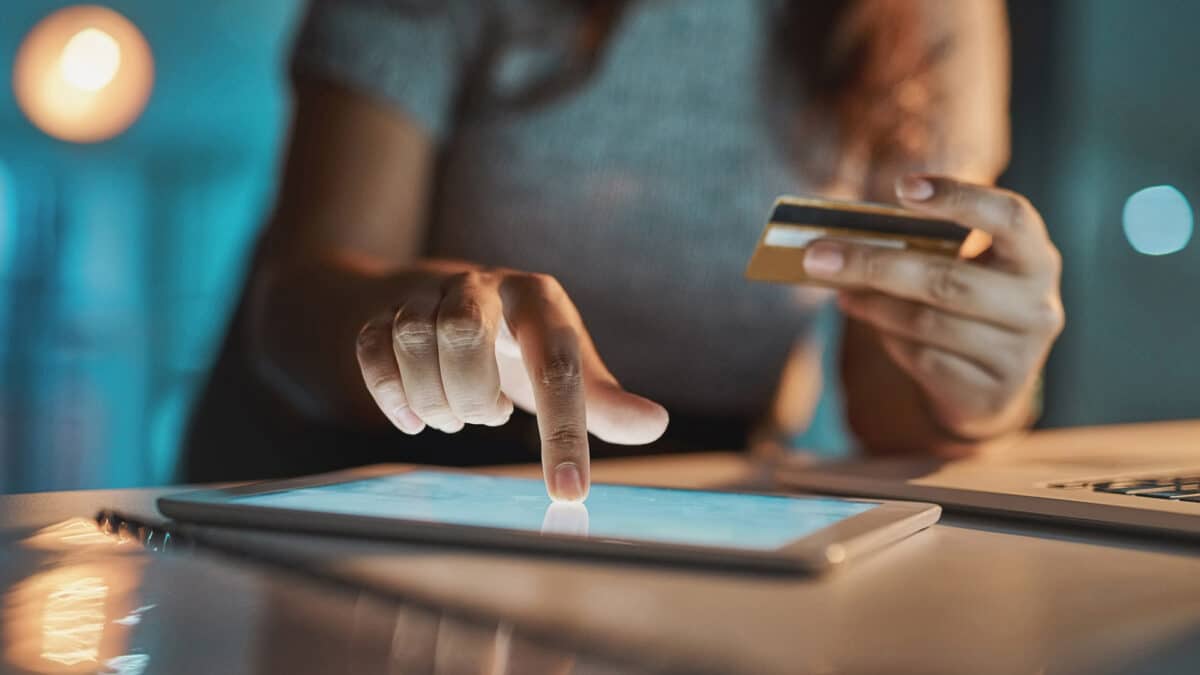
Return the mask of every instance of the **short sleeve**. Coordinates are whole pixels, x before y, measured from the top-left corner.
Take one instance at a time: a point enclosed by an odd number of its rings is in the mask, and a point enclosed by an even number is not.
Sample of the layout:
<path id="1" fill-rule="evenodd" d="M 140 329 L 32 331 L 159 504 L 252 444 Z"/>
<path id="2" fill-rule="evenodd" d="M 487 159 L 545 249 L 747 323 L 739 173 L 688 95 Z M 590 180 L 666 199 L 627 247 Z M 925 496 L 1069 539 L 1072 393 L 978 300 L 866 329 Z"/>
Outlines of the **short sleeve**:
<path id="1" fill-rule="evenodd" d="M 292 74 L 329 80 L 401 108 L 439 140 L 446 136 L 467 61 L 483 21 L 477 3 L 463 0 L 313 0 L 299 30 L 292 58 Z"/>

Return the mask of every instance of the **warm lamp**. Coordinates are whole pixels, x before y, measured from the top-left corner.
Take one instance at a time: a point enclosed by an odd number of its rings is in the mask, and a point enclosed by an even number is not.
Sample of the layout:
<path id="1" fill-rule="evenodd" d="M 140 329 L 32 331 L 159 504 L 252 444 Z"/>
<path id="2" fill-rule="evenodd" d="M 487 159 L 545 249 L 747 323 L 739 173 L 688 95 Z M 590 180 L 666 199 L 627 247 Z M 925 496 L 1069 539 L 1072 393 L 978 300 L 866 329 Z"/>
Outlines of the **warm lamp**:
<path id="1" fill-rule="evenodd" d="M 17 104 L 33 124 L 49 135 L 66 141 L 89 143 L 109 139 L 124 131 L 139 117 L 149 98 L 154 76 L 153 59 L 149 46 L 139 30 L 125 17 L 108 8 L 91 5 L 66 7 L 46 17 L 31 30 L 17 53 L 13 81 Z"/>

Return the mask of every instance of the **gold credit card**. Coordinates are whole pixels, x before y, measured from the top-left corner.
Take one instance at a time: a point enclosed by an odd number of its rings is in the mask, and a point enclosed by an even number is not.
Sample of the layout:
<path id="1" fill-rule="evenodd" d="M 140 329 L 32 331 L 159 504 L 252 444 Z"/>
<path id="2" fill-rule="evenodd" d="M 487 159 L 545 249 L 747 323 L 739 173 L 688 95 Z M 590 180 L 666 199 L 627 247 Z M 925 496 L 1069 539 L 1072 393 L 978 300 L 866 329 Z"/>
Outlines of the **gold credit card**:
<path id="1" fill-rule="evenodd" d="M 745 277 L 757 281 L 835 285 L 826 280 L 812 280 L 804 273 L 803 262 L 805 250 L 810 243 L 822 239 L 902 250 L 910 249 L 952 257 L 957 256 L 970 230 L 952 221 L 928 217 L 905 209 L 872 203 L 842 202 L 785 196 L 777 199 L 767 224 L 746 269 Z"/>

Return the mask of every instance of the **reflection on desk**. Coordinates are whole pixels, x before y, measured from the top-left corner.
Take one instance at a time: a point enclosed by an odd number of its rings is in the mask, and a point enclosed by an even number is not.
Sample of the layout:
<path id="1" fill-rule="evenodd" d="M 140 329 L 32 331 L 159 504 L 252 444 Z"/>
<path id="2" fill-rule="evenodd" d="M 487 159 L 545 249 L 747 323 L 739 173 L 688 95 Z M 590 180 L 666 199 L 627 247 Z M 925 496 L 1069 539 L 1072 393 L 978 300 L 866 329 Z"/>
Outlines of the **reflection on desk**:
<path id="1" fill-rule="evenodd" d="M 102 620 L 84 622 L 102 631 L 62 631 L 64 615 L 50 617 L 51 651 L 64 651 L 59 636 L 79 640 L 90 661 L 79 670 L 178 674 L 435 672 L 520 673 L 527 648 L 549 660 L 531 663 L 524 672 L 612 673 L 616 672 L 759 673 L 1086 674 L 1167 674 L 1195 672 L 1200 656 L 1200 553 L 1196 546 L 1032 523 L 950 514 L 930 529 L 832 575 L 795 579 L 425 545 L 257 531 L 204 529 L 205 544 L 223 551 L 257 551 L 278 561 L 272 568 L 207 550 L 187 553 L 187 541 L 164 540 L 160 533 L 109 523 L 119 543 L 97 535 L 86 521 L 26 538 L 31 529 L 107 506 L 155 524 L 154 500 L 172 490 L 160 489 L 0 496 L 0 590 L 0 638 L 0 672 L 80 672 L 41 657 L 49 587 L 29 585 L 19 601 L 14 587 L 40 573 L 87 563 L 132 567 L 137 578 L 119 600 L 120 572 L 106 581 Z M 705 488 L 736 483 L 763 490 L 745 477 L 760 473 L 739 456 L 710 454 L 596 461 L 593 480 Z M 505 475 L 541 476 L 540 465 L 499 469 Z M 372 596 L 328 582 L 339 577 L 374 590 Z M 156 549 L 182 549 L 169 555 L 147 554 L 134 541 Z M 83 604 L 77 611 L 94 614 L 98 608 Z"/>
<path id="2" fill-rule="evenodd" d="M 13 554 L 0 573 L 6 591 L 3 604 L 3 671 L 54 674 L 99 672 L 138 675 L 145 673 L 432 673 L 543 674 L 640 672 L 629 664 L 617 665 L 528 639 L 510 624 L 455 616 L 438 609 L 386 599 L 225 560 L 192 551 L 189 541 L 168 537 L 160 530 L 105 521 L 106 533 L 93 520 L 75 519 L 42 529 L 8 547 Z M 581 524 L 578 508 L 546 516 L 551 527 L 586 528 L 586 510 Z"/>

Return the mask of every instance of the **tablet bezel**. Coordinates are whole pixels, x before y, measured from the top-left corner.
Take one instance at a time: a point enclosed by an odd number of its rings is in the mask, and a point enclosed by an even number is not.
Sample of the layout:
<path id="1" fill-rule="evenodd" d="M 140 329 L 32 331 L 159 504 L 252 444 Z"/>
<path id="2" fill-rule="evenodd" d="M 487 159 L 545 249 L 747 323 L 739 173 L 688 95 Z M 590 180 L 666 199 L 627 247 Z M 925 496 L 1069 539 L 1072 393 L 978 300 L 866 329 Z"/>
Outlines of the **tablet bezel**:
<path id="1" fill-rule="evenodd" d="M 772 550 L 759 550 L 703 546 L 632 539 L 596 539 L 563 534 L 543 534 L 526 530 L 292 509 L 234 502 L 233 498 L 362 480 L 415 471 L 481 475 L 476 471 L 437 467 L 384 464 L 291 479 L 261 481 L 237 486 L 183 492 L 160 497 L 156 503 L 164 516 L 185 522 L 255 528 L 265 528 L 341 536 L 354 536 L 537 552 L 789 572 L 819 572 L 906 537 L 937 522 L 941 511 L 938 505 L 914 502 L 833 497 L 845 501 L 876 504 L 874 508 L 850 517 Z M 738 494 L 827 499 L 831 496 L 737 491 Z M 630 486 L 686 492 L 731 492 L 639 485 Z M 485 474 L 504 479 L 514 477 Z"/>

